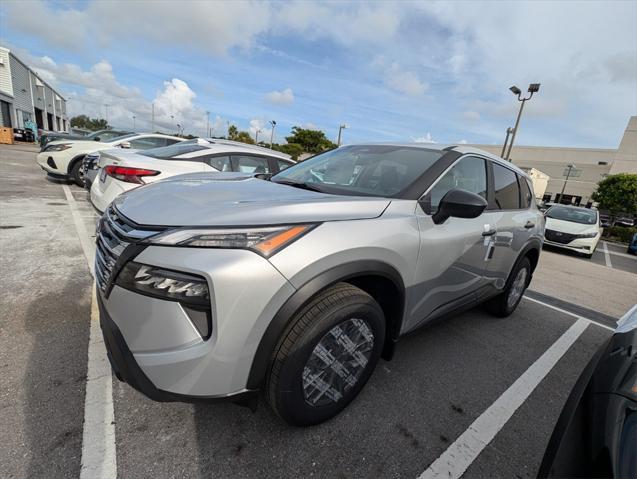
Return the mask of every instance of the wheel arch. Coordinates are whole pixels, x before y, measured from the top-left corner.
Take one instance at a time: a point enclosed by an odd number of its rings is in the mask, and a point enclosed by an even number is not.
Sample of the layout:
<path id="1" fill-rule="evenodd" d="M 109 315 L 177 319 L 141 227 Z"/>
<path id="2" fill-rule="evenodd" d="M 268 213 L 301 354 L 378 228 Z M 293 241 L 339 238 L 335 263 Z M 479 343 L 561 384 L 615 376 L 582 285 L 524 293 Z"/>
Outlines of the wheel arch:
<path id="1" fill-rule="evenodd" d="M 88 153 L 81 153 L 72 158 L 69 162 L 67 168 L 67 173 L 70 174 L 75 164 L 82 161 L 83 159 L 87 154 Z"/>
<path id="2" fill-rule="evenodd" d="M 385 315 L 387 331 L 382 357 L 389 360 L 393 353 L 393 348 L 399 333 L 403 317 L 405 298 L 405 289 L 403 280 L 397 269 L 384 262 L 373 260 L 360 260 L 340 265 L 325 271 L 305 283 L 285 302 L 275 315 L 262 336 L 252 361 L 246 389 L 258 389 L 263 386 L 274 351 L 282 336 L 288 328 L 296 313 L 318 293 L 339 282 L 345 282 L 360 288 L 372 296 L 379 303 Z"/>

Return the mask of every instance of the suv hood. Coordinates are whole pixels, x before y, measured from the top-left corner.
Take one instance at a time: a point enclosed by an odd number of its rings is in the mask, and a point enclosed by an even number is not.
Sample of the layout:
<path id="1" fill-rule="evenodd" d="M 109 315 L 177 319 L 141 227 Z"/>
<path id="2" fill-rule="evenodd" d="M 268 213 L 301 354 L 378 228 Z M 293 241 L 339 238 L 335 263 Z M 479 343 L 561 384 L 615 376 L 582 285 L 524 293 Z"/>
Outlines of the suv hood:
<path id="1" fill-rule="evenodd" d="M 248 174 L 236 173 L 197 173 L 177 176 L 138 188 L 119 196 L 113 203 L 124 216 L 141 225 L 166 226 L 244 226 L 285 224 L 374 218 L 380 216 L 391 201 L 386 198 L 343 196 L 320 193 L 258 179 Z"/>

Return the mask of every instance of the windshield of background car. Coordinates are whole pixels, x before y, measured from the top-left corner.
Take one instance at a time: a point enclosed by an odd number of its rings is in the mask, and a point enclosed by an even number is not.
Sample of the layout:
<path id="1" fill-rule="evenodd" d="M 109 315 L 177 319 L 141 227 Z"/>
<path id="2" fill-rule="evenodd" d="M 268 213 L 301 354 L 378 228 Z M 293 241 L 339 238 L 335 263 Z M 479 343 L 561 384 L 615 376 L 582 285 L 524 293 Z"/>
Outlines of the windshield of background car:
<path id="1" fill-rule="evenodd" d="M 106 143 L 114 143 L 120 141 L 128 139 L 126 138 L 131 138 L 138 135 L 135 133 L 130 133 L 132 134 L 127 134 L 115 137 L 107 140 Z"/>
<path id="2" fill-rule="evenodd" d="M 583 209 L 572 208 L 560 206 L 554 206 L 547 211 L 546 216 L 554 219 L 573 222 L 583 224 L 593 225 L 597 223 L 597 213 L 594 211 Z"/>
<path id="3" fill-rule="evenodd" d="M 358 196 L 378 196 L 387 197 L 398 196 L 438 160 L 445 152 L 416 147 L 384 145 L 365 145 L 341 147 L 316 156 L 288 168 L 271 178 L 273 182 L 291 182 L 311 185 L 313 189 L 328 193 Z"/>
<path id="4" fill-rule="evenodd" d="M 159 159 L 170 159 L 185 154 L 208 149 L 207 147 L 188 141 L 186 142 L 181 142 L 168 146 L 150 149 L 139 154 L 146 156 Z"/>

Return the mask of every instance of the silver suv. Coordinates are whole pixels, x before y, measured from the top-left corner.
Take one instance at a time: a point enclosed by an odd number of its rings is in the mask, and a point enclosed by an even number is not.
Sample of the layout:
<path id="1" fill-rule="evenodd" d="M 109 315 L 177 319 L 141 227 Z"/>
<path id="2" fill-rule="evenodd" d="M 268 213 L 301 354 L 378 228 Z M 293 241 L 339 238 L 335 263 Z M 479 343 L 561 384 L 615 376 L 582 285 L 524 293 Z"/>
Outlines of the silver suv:
<path id="1" fill-rule="evenodd" d="M 274 411 L 292 425 L 312 425 L 336 415 L 361 391 L 380 357 L 391 359 L 398 338 L 434 320 L 484 302 L 489 310 L 500 317 L 510 315 L 517 306 L 537 264 L 543 240 L 544 218 L 535 205 L 530 180 L 523 171 L 495 156 L 473 148 L 406 144 L 368 144 L 342 147 L 311 158 L 266 180 L 235 173 L 194 174 L 175 177 L 130 191 L 117 199 L 100 220 L 97 243 L 96 272 L 101 324 L 113 369 L 118 377 L 156 401 L 231 400 L 255 407 L 258 391 L 264 391 Z"/>

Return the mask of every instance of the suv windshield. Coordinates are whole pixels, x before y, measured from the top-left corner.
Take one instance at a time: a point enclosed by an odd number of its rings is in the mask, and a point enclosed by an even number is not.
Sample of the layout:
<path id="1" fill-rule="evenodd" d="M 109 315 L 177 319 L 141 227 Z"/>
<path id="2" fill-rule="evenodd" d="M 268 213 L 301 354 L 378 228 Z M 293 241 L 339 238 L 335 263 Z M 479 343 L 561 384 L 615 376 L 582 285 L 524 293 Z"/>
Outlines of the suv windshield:
<path id="1" fill-rule="evenodd" d="M 197 144 L 195 139 L 190 141 L 182 142 L 168 146 L 150 149 L 139 154 L 146 156 L 159 159 L 169 159 L 174 158 L 180 155 L 207 149 L 208 147 Z"/>
<path id="2" fill-rule="evenodd" d="M 553 206 L 547 211 L 546 216 L 549 218 L 583 224 L 588 224 L 592 225 L 597 223 L 597 215 L 596 211 L 586 209 L 560 206 Z"/>
<path id="3" fill-rule="evenodd" d="M 398 195 L 415 181 L 442 156 L 445 152 L 417 147 L 385 145 L 361 145 L 341 147 L 316 156 L 288 168 L 271 178 L 273 182 L 296 185 L 318 191 L 335 194 L 391 197 Z"/>
<path id="4" fill-rule="evenodd" d="M 129 133 L 131 134 L 126 134 L 112 138 L 109 139 L 103 142 L 109 143 L 112 143 L 136 136 L 137 136 L 137 133 Z"/>

